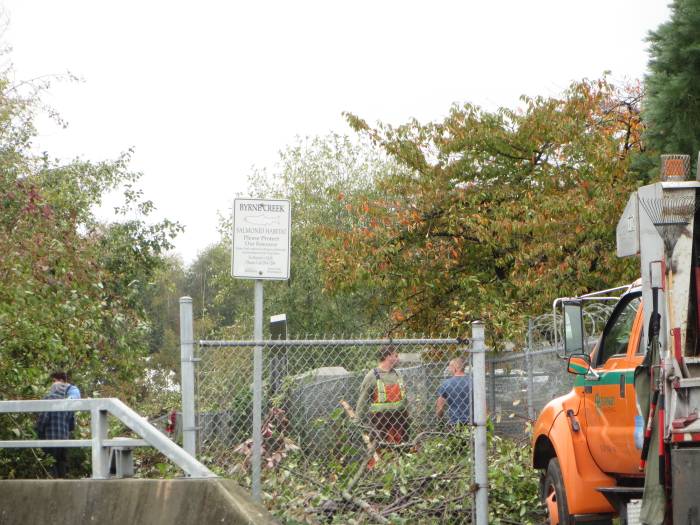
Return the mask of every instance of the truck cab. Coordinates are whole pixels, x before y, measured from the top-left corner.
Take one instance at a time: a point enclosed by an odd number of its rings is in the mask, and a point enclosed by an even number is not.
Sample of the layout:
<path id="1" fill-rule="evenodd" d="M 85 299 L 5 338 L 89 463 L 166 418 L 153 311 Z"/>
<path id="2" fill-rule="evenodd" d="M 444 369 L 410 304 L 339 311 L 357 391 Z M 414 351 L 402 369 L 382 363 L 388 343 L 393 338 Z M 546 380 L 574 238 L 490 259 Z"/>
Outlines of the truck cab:
<path id="1" fill-rule="evenodd" d="M 544 407 L 533 428 L 533 466 L 541 470 L 541 491 L 551 524 L 590 523 L 608 523 L 619 510 L 612 505 L 616 501 L 642 496 L 643 474 L 639 469 L 643 430 L 643 420 L 638 410 L 634 386 L 634 372 L 644 358 L 641 282 L 637 282 L 627 287 L 617 301 L 600 337 L 592 351 L 572 353 L 567 362 L 567 370 L 575 375 L 574 386 L 568 394 L 553 400 Z M 571 309 L 564 306 L 566 334 L 583 332 L 583 318 L 571 315 Z M 579 304 L 593 296 L 564 301 Z"/>

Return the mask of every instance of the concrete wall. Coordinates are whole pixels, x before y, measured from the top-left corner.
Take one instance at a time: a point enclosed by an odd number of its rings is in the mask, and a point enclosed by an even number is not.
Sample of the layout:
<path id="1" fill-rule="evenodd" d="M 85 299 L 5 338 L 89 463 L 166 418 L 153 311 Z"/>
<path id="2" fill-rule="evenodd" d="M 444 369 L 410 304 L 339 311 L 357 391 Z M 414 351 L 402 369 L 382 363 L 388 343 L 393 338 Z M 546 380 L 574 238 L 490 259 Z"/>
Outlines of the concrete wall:
<path id="1" fill-rule="evenodd" d="M 123 479 L 117 480 L 0 480 L 0 525 L 62 524 L 139 525 L 240 524 L 273 524 L 277 523 L 267 511 L 253 502 L 248 494 L 231 480 L 221 479 L 191 479 L 157 480 Z"/>

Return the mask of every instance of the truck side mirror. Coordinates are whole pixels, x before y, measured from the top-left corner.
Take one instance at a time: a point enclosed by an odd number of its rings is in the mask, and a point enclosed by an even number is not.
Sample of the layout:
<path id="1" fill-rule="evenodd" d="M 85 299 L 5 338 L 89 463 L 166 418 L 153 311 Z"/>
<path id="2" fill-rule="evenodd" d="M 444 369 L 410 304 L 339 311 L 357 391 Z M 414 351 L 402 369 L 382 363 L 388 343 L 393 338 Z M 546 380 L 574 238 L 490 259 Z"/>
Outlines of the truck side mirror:
<path id="1" fill-rule="evenodd" d="M 576 354 L 569 357 L 567 364 L 567 372 L 572 374 L 579 375 L 586 375 L 589 373 L 591 365 L 590 357 L 586 354 Z"/>
<path id="2" fill-rule="evenodd" d="M 583 319 L 582 302 L 578 300 L 574 301 L 563 301 L 564 321 L 564 356 L 568 356 L 576 354 L 584 354 L 584 340 Z"/>

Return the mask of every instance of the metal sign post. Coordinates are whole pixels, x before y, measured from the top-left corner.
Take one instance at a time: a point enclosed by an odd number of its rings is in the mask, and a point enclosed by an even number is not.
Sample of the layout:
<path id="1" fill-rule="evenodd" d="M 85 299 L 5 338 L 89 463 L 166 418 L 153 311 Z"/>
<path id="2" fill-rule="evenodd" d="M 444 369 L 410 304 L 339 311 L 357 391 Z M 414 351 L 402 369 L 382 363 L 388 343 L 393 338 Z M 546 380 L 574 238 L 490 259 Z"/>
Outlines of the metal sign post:
<path id="1" fill-rule="evenodd" d="M 252 471 L 252 490 L 253 496 L 256 501 L 260 502 L 261 498 L 261 467 L 262 459 L 261 455 L 262 445 L 262 434 L 261 430 L 262 418 L 262 373 L 263 363 L 262 346 L 256 345 L 254 349 L 253 376 L 253 404 L 252 455 L 251 459 Z M 262 341 L 263 292 L 263 281 L 259 279 L 255 280 L 254 295 L 254 340 L 258 342 Z"/>
<path id="2" fill-rule="evenodd" d="M 235 199 L 233 216 L 232 273 L 233 278 L 255 279 L 254 298 L 254 341 L 261 343 L 263 336 L 263 280 L 288 280 L 290 271 L 291 223 L 291 205 L 287 200 Z M 253 363 L 253 385 L 252 472 L 252 494 L 255 501 L 261 502 L 262 395 L 263 347 L 258 343 L 254 348 Z"/>

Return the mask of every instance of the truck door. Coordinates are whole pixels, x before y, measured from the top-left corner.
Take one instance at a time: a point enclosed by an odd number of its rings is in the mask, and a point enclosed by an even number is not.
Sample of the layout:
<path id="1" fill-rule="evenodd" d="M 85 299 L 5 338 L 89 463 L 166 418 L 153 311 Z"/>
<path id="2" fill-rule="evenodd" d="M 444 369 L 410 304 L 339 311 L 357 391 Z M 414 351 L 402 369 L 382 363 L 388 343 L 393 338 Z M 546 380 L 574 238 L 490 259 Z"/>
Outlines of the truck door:
<path id="1" fill-rule="evenodd" d="M 600 341 L 592 356 L 592 366 L 600 377 L 594 378 L 592 374 L 580 378 L 584 387 L 584 406 L 588 447 L 595 461 L 604 472 L 632 475 L 638 474 L 641 443 L 635 442 L 635 425 L 641 426 L 641 418 L 637 412 L 634 390 L 634 370 L 642 358 L 639 352 L 643 320 L 641 305 L 641 293 L 630 293 L 620 300 L 607 323 Z"/>

